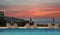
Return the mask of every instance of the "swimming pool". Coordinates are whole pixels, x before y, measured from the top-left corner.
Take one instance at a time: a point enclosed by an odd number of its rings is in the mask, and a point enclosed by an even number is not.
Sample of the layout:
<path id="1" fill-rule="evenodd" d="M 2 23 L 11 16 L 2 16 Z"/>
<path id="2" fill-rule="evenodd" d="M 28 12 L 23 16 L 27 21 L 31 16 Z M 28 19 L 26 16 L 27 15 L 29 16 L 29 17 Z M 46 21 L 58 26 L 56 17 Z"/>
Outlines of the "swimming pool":
<path id="1" fill-rule="evenodd" d="M 60 33 L 60 29 L 53 29 L 41 28 L 28 28 L 30 29 L 24 28 L 19 28 L 21 29 L 15 28 L 16 29 L 10 28 L 12 29 L 0 29 L 0 35 L 59 35 Z"/>

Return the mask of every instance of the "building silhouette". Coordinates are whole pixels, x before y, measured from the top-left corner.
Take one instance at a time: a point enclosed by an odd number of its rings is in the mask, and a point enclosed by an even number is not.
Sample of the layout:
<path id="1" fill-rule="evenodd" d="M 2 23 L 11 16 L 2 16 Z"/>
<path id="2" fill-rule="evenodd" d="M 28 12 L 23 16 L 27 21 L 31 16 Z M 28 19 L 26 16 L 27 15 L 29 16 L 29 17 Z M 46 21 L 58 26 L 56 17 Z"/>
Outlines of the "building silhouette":
<path id="1" fill-rule="evenodd" d="M 52 23 L 50 24 L 55 25 L 55 17 L 53 15 L 52 19 Z"/>
<path id="2" fill-rule="evenodd" d="M 52 18 L 52 23 L 49 23 L 48 26 L 50 28 L 54 28 L 58 29 L 59 28 L 59 24 L 55 23 L 55 17 Z"/>
<path id="3" fill-rule="evenodd" d="M 0 11 L 0 26 L 6 26 L 5 22 L 6 24 L 6 22 L 4 18 L 4 12 L 2 11 Z"/>
<path id="4" fill-rule="evenodd" d="M 32 20 L 31 16 L 29 20 L 29 25 L 33 25 L 34 23 Z"/>

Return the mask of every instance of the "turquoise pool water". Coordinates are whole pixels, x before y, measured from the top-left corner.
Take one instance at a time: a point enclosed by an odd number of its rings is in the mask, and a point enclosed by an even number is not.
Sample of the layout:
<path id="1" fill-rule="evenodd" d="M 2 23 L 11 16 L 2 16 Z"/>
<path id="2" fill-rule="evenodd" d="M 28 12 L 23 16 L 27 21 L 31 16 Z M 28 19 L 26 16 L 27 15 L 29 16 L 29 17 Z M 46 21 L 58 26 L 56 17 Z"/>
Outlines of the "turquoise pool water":
<path id="1" fill-rule="evenodd" d="M 17 29 L 0 29 L 0 35 L 60 35 L 60 29 L 47 29 L 43 28 L 42 30 L 42 28 L 40 29 L 36 28 L 36 29 L 29 28 L 31 29 L 20 28 L 22 29 L 15 28 Z"/>

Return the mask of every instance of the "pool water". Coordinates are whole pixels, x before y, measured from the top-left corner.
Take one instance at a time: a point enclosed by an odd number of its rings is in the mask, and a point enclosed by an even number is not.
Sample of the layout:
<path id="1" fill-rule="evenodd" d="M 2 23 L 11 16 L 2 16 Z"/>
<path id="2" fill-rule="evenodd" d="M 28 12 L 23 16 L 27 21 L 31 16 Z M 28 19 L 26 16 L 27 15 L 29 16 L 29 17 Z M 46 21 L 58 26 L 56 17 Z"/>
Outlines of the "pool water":
<path id="1" fill-rule="evenodd" d="M 60 29 L 52 29 L 40 28 L 41 29 L 36 28 L 32 28 L 26 29 L 28 28 L 23 28 L 17 29 L 19 28 L 13 29 L 14 28 L 10 29 L 0 29 L 0 35 L 60 35 Z"/>

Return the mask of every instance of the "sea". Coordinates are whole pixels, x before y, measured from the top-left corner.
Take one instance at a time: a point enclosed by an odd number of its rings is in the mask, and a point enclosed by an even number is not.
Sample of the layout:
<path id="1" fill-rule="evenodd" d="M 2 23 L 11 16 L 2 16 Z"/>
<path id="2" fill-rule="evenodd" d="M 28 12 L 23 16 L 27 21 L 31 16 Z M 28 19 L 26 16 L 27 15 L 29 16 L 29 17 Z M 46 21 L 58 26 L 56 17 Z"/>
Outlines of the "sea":
<path id="1" fill-rule="evenodd" d="M 54 22 L 53 21 L 53 19 L 51 18 L 32 18 L 32 21 L 38 24 L 46 24 Z M 58 18 L 56 18 L 55 21 L 55 23 L 60 24 L 60 19 Z M 29 21 L 31 19 L 27 18 L 22 18 Z"/>

